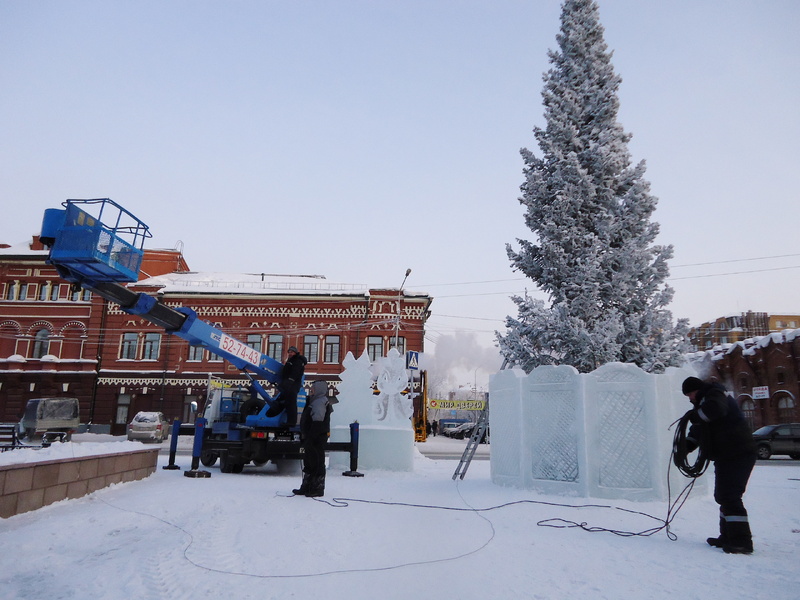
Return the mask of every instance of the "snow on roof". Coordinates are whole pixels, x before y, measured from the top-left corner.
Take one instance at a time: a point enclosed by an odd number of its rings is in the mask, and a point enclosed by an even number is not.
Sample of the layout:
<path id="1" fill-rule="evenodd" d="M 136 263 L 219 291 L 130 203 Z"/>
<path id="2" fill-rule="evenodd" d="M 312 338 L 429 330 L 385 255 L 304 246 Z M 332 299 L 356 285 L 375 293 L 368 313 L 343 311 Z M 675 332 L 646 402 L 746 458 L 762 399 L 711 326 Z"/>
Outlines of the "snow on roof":
<path id="1" fill-rule="evenodd" d="M 366 295 L 369 291 L 369 286 L 362 284 L 336 283 L 328 281 L 324 276 L 314 275 L 286 275 L 214 272 L 187 272 L 185 273 L 172 273 L 149 278 L 140 281 L 130 287 L 149 286 L 160 287 L 164 293 L 200 293 L 253 294 L 321 294 Z"/>
<path id="2" fill-rule="evenodd" d="M 690 360 L 697 361 L 701 360 L 705 356 L 710 357 L 714 361 L 722 359 L 723 355 L 732 353 L 737 348 L 741 348 L 743 355 L 750 356 L 755 355 L 757 348 L 766 348 L 772 341 L 776 344 L 786 343 L 790 343 L 800 335 L 800 329 L 787 329 L 782 331 L 772 332 L 763 336 L 756 336 L 732 343 L 719 344 L 707 349 L 687 354 Z"/>
<path id="3" fill-rule="evenodd" d="M 45 256 L 49 254 L 49 249 L 35 250 L 31 250 L 31 241 L 27 241 L 7 246 L 9 247 L 0 247 L 0 255 L 10 255 L 19 256 L 17 255 Z"/>
<path id="4" fill-rule="evenodd" d="M 331 282 L 321 275 L 296 275 L 253 273 L 199 272 L 171 273 L 144 279 L 132 285 L 132 287 L 145 286 L 159 287 L 165 293 L 259 294 L 268 295 L 290 294 L 327 295 L 352 295 L 365 296 L 369 294 L 370 286 L 358 283 Z M 48 256 L 49 249 L 31 250 L 30 241 L 8 246 L 0 248 L 0 255 L 17 256 L 23 255 L 38 256 Z M 427 296 L 425 292 L 414 292 L 404 289 L 402 293 L 406 296 Z"/>
<path id="5" fill-rule="evenodd" d="M 793 342 L 795 338 L 800 337 L 800 329 L 785 329 L 782 331 L 774 331 L 766 335 L 753 337 L 733 343 L 719 344 L 705 350 L 699 350 L 696 352 L 691 352 L 686 355 L 690 362 L 698 362 L 707 357 L 709 359 L 713 361 L 720 361 L 726 354 L 730 354 L 737 348 L 741 348 L 743 356 L 754 356 L 758 348 L 766 348 L 772 341 L 776 344 L 789 344 Z"/>

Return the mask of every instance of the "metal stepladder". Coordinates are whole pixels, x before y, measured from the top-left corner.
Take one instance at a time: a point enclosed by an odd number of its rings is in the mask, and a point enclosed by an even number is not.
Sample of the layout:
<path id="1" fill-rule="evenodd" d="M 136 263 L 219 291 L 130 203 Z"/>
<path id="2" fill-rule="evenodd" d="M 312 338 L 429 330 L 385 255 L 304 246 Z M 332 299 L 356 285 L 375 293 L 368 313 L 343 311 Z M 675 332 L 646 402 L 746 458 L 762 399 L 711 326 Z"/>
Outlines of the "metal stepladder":
<path id="1" fill-rule="evenodd" d="M 463 480 L 477 448 L 484 436 L 489 426 L 489 403 L 488 397 L 479 416 L 477 423 L 467 444 L 457 467 L 453 475 L 452 480 L 459 478 Z"/>

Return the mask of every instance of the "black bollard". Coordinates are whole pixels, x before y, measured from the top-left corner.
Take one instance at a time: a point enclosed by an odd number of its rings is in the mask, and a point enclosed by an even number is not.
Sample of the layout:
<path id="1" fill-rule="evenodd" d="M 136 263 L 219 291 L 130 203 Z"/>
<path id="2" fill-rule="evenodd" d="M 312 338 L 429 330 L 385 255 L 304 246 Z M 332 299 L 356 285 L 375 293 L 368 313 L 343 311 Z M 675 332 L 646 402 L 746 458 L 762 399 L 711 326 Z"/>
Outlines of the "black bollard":
<path id="1" fill-rule="evenodd" d="M 169 464 L 161 467 L 166 470 L 180 470 L 180 467 L 175 464 L 175 460 L 178 440 L 180 430 L 181 422 L 176 419 L 173 423 L 170 443 Z"/>
<path id="2" fill-rule="evenodd" d="M 359 425 L 357 421 L 350 424 L 351 449 L 350 447 L 350 470 L 343 472 L 343 476 L 354 477 L 364 477 L 363 473 L 359 473 L 357 470 L 358 466 L 358 456 L 359 434 Z"/>

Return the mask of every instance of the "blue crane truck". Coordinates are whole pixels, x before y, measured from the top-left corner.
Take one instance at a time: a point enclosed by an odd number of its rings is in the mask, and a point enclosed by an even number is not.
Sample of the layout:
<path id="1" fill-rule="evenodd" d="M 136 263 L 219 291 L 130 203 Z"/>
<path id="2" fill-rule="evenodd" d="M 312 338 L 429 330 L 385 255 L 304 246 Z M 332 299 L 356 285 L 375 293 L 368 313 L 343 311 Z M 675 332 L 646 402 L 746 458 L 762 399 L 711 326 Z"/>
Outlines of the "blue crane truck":
<path id="1" fill-rule="evenodd" d="M 74 289 L 85 289 L 119 305 L 124 312 L 138 316 L 195 345 L 200 346 L 237 367 L 249 379 L 248 390 L 223 390 L 218 394 L 210 394 L 197 427 L 204 426 L 200 458 L 205 466 L 211 466 L 219 459 L 221 472 L 241 473 L 246 464 L 262 465 L 271 460 L 279 466 L 303 458 L 298 430 L 287 429 L 285 411 L 273 416 L 266 415 L 279 396 L 271 397 L 260 380 L 279 386 L 281 379 L 282 363 L 250 347 L 200 319 L 192 308 L 185 306 L 174 308 L 165 305 L 150 295 L 131 291 L 123 284 L 137 281 L 144 252 L 144 240 L 152 236 L 147 225 L 109 198 L 95 199 L 70 199 L 62 203 L 63 209 L 46 209 L 39 238 L 49 249 L 48 261 Z M 358 433 L 351 426 L 351 442 L 328 443 L 327 450 L 350 452 L 352 471 L 357 457 Z M 242 405 L 250 399 L 260 399 L 258 405 L 263 407 L 254 414 L 245 414 Z M 304 395 L 302 391 L 298 401 L 302 403 Z"/>

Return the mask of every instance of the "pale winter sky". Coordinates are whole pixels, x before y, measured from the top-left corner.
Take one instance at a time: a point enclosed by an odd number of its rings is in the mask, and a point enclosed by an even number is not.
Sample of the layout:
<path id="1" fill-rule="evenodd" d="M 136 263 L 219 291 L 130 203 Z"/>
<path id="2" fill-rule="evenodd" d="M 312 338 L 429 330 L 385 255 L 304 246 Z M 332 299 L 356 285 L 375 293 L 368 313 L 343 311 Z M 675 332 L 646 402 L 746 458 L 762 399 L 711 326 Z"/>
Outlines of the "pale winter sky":
<path id="1" fill-rule="evenodd" d="M 549 49 L 555 49 L 561 3 L 557 0 L 254 1 L 0 1 L 0 206 L 0 242 L 15 244 L 38 232 L 43 211 L 69 198 L 110 197 L 144 220 L 155 235 L 149 247 L 173 247 L 181 243 L 191 268 L 206 271 L 324 274 L 331 280 L 397 288 L 410 267 L 406 288 L 434 295 L 426 351 L 436 353 L 437 346 L 491 348 L 493 333 L 515 309 L 508 296 L 533 286 L 510 269 L 504 244 L 531 237 L 517 199 L 522 178 L 521 146 L 540 154 L 530 130 L 543 122 L 540 92 Z M 797 184 L 800 83 L 800 43 L 793 29 L 800 20 L 800 4 L 793 0 L 600 0 L 600 12 L 616 72 L 622 76 L 620 122 L 634 137 L 629 147 L 635 161 L 646 159 L 661 230 L 659 243 L 675 245 L 671 284 L 677 290 L 672 313 L 696 323 L 740 311 L 800 312 L 800 255 L 793 228 L 800 220 Z"/>

